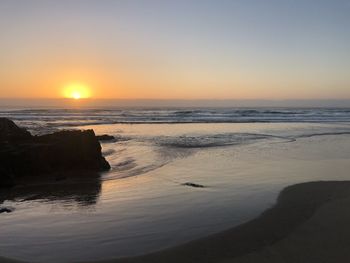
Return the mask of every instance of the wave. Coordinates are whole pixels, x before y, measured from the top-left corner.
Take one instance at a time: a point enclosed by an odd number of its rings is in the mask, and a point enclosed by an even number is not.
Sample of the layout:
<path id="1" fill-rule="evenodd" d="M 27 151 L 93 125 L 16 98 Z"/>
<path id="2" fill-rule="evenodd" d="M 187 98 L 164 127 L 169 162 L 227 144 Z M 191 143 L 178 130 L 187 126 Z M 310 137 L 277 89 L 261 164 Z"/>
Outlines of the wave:
<path id="1" fill-rule="evenodd" d="M 33 127 L 32 123 L 41 124 L 48 127 L 67 127 L 122 123 L 129 124 L 148 123 L 146 124 L 159 123 L 249 123 L 270 122 L 274 123 L 279 122 L 350 122 L 350 109 L 346 108 L 341 108 L 337 109 L 331 108 L 326 108 L 322 109 L 316 108 L 309 109 L 301 108 L 250 108 L 210 108 L 190 109 L 187 108 L 183 109 L 50 109 L 0 110 L 0 117 L 8 117 L 29 128 Z"/>
<path id="2" fill-rule="evenodd" d="M 343 135 L 350 135 L 350 130 L 336 131 L 305 131 L 299 130 L 298 133 L 293 135 L 285 133 L 281 135 L 258 133 L 228 133 L 206 134 L 186 134 L 175 136 L 140 136 L 128 137 L 127 144 L 120 144 L 121 148 L 117 152 L 108 150 L 103 153 L 108 157 L 112 167 L 112 172 L 105 176 L 105 180 L 135 176 L 141 175 L 159 168 L 177 159 L 185 158 L 199 151 L 214 147 L 240 146 L 259 142 L 276 143 L 289 143 L 299 139 L 320 136 Z M 134 147 L 140 144 L 142 147 L 128 153 L 126 149 Z M 174 183 L 184 185 L 183 182 L 176 181 L 175 179 L 170 179 Z"/>
<path id="3" fill-rule="evenodd" d="M 350 135 L 350 131 L 329 131 L 331 132 L 308 133 L 293 135 L 286 135 L 282 136 L 269 134 L 249 133 L 228 133 L 220 134 L 196 135 L 168 136 L 164 136 L 152 137 L 153 144 L 165 147 L 180 148 L 200 148 L 219 147 L 245 144 L 252 143 L 263 140 L 277 140 L 281 142 L 291 142 L 303 138 L 308 138 L 321 136 L 344 135 Z"/>
<path id="4" fill-rule="evenodd" d="M 223 134 L 194 135 L 192 136 L 188 135 L 176 136 L 159 136 L 152 139 L 155 145 L 177 148 L 200 148 L 215 147 L 235 145 L 239 145 L 248 143 L 253 142 L 258 140 L 275 138 L 280 139 L 286 139 L 283 137 L 277 136 L 264 134 L 242 133 L 225 133 Z"/>
<path id="5" fill-rule="evenodd" d="M 343 135 L 350 135 L 350 131 L 342 131 L 338 132 L 327 132 L 317 133 L 303 134 L 295 136 L 293 139 L 304 138 L 308 138 L 322 136 Z"/>
<path id="6" fill-rule="evenodd" d="M 113 168 L 119 171 L 128 170 L 129 170 L 137 166 L 136 161 L 134 158 L 127 158 L 127 159 L 120 162 L 114 165 Z"/>

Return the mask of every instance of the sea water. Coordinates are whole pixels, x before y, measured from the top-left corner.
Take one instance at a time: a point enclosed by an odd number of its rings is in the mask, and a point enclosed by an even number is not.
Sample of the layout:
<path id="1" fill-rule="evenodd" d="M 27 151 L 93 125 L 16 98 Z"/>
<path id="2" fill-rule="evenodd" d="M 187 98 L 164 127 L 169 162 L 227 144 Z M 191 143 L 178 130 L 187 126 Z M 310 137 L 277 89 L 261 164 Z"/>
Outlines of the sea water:
<path id="1" fill-rule="evenodd" d="M 274 204 L 280 190 L 287 185 L 303 182 L 322 180 L 350 180 L 350 109 L 269 109 L 265 108 L 249 109 L 244 108 L 230 109 L 152 109 L 120 109 L 4 109 L 0 111 L 0 116 L 12 118 L 18 125 L 28 128 L 33 134 L 41 134 L 63 129 L 94 129 L 96 134 L 109 134 L 115 136 L 116 140 L 102 143 L 102 151 L 112 168 L 95 179 L 81 177 L 74 183 L 59 182 L 53 185 L 35 185 L 2 192 L 3 206 L 14 207 L 14 212 L 0 214 L 0 256 L 39 262 L 63 262 L 105 259 L 143 254 L 180 244 L 230 228 L 254 218 Z"/>

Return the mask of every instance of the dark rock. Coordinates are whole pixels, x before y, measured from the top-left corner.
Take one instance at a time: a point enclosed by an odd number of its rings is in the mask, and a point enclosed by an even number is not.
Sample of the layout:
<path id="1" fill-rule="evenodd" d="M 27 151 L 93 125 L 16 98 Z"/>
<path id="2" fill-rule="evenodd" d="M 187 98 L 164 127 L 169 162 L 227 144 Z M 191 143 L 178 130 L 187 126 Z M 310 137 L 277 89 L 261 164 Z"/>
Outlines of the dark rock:
<path id="1" fill-rule="evenodd" d="M 78 170 L 101 171 L 110 169 L 110 166 L 101 153 L 101 146 L 93 130 L 83 130 L 61 131 L 46 135 L 38 136 L 32 136 L 23 129 L 13 127 L 12 122 L 8 121 L 9 124 L 2 134 L 8 139 L 0 141 L 0 187 L 7 187 L 13 185 L 18 177 L 29 176 L 36 176 L 40 174 L 73 170 Z M 14 130 L 14 134 L 10 133 Z"/>
<path id="2" fill-rule="evenodd" d="M 55 180 L 56 182 L 61 181 L 67 180 L 67 177 L 61 174 L 60 174 L 56 176 L 55 175 Z"/>
<path id="3" fill-rule="evenodd" d="M 97 139 L 93 130 L 86 130 L 82 131 L 78 130 L 73 131 L 62 131 L 51 134 L 35 137 L 34 140 L 44 154 L 43 158 L 47 160 L 47 164 L 56 171 L 62 169 L 85 169 L 97 171 L 111 168 L 104 158 L 101 153 L 101 146 Z M 37 158 L 36 154 L 35 158 Z"/>
<path id="4" fill-rule="evenodd" d="M 102 135 L 98 135 L 96 136 L 99 141 L 108 141 L 115 140 L 115 137 L 110 135 L 104 134 Z"/>
<path id="5" fill-rule="evenodd" d="M 0 207 L 0 214 L 3 213 L 9 213 L 14 211 L 14 208 L 10 207 Z"/>
<path id="6" fill-rule="evenodd" d="M 26 130 L 17 126 L 13 121 L 6 118 L 0 118 L 0 141 L 15 141 L 24 140 L 28 139 L 32 137 L 30 133 Z"/>
<path id="7" fill-rule="evenodd" d="M 2 167 L 0 167 L 0 189 L 3 188 L 13 187 L 15 184 L 13 173 L 8 169 L 6 169 Z M 0 161 L 1 163 L 1 159 Z"/>

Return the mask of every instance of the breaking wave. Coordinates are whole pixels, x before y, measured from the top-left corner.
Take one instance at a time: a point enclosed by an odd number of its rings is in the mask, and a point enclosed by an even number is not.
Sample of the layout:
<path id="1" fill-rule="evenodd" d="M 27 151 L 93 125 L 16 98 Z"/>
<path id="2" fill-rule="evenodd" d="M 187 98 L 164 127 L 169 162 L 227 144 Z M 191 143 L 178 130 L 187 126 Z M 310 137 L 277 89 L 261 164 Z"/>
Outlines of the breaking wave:
<path id="1" fill-rule="evenodd" d="M 132 124 L 143 123 L 250 123 L 269 122 L 273 123 L 280 122 L 320 122 L 324 123 L 335 122 L 350 122 L 350 109 L 346 108 L 312 108 L 308 109 L 300 108 L 274 108 L 270 109 L 262 108 L 249 109 L 245 108 L 233 108 L 227 109 L 223 108 L 177 109 L 167 109 L 162 109 L 44 109 L 8 110 L 4 109 L 0 111 L 0 117 L 9 117 L 25 127 L 35 129 L 41 124 L 42 126 L 53 130 L 59 127 L 72 127 L 90 125 L 128 123 Z"/>

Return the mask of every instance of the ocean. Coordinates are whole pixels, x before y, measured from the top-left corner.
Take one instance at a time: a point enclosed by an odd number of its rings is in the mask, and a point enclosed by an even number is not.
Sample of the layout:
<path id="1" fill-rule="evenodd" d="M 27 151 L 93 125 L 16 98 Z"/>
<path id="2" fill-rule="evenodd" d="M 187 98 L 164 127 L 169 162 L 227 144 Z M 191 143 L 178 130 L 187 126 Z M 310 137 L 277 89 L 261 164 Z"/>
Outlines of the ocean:
<path id="1" fill-rule="evenodd" d="M 93 180 L 81 178 L 76 182 L 67 184 L 63 181 L 56 185 L 37 185 L 19 188 L 2 193 L 3 205 L 13 207 L 14 212 L 0 214 L 0 255 L 17 259 L 40 262 L 68 262 L 112 258 L 139 255 L 180 244 L 236 226 L 253 218 L 274 204 L 279 193 L 284 186 L 302 182 L 324 180 L 348 180 L 350 167 L 350 109 L 345 108 L 137 108 L 74 109 L 27 109 L 1 108 L 0 117 L 8 117 L 37 135 L 64 129 L 94 129 L 96 134 L 109 134 L 115 136 L 115 141 L 102 143 L 102 152 L 113 168 Z"/>

